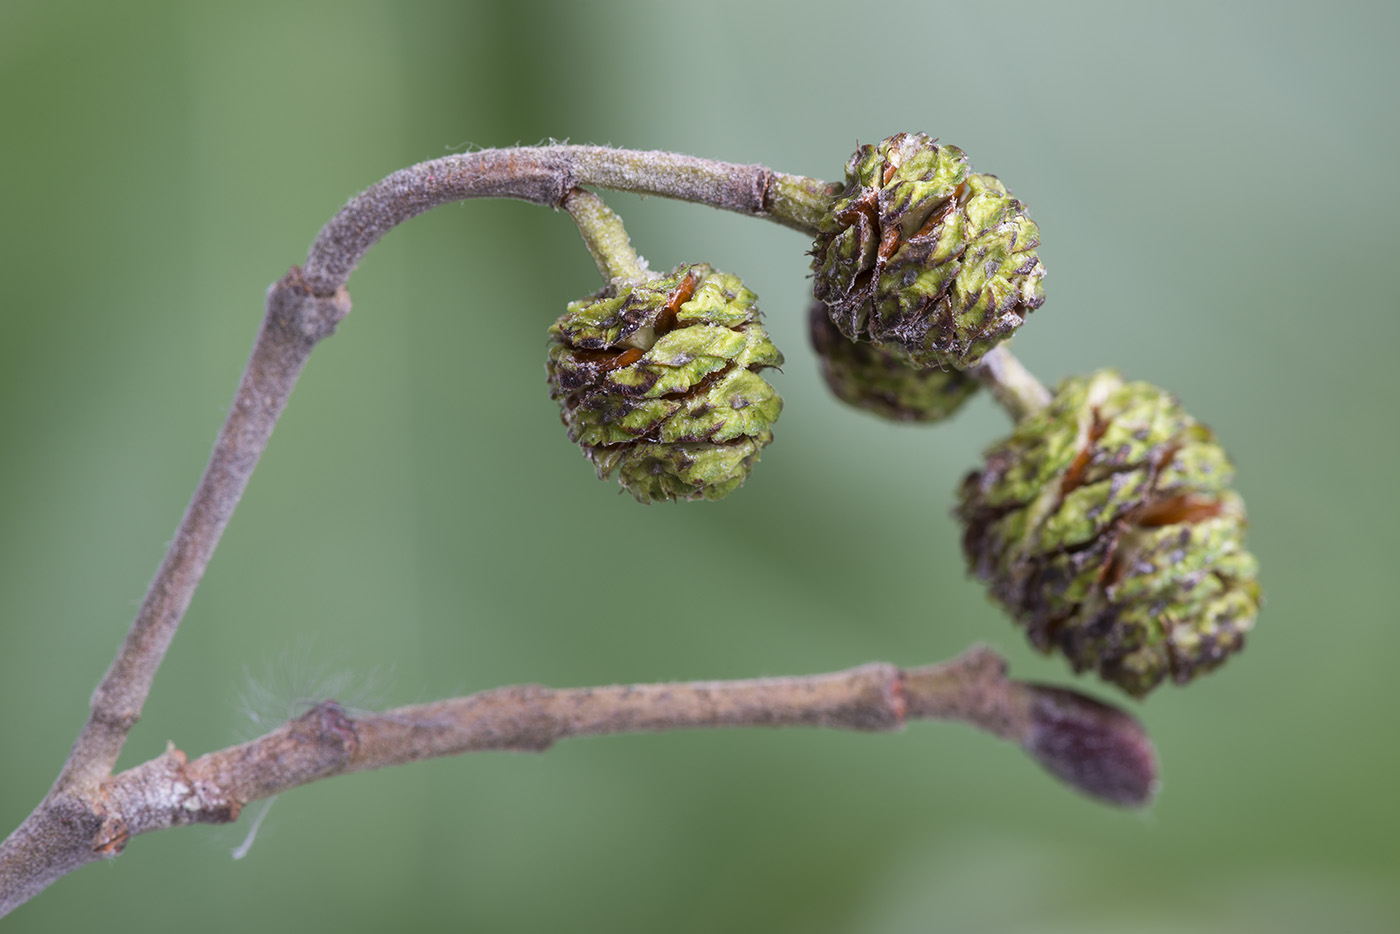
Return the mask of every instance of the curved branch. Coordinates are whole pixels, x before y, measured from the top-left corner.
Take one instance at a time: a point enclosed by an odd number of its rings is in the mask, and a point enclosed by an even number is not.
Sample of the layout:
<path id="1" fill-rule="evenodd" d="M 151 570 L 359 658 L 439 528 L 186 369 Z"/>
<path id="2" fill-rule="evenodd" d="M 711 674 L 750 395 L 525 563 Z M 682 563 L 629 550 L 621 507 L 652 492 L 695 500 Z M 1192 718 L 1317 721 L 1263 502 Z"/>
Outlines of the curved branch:
<path id="1" fill-rule="evenodd" d="M 26 837 L 0 846 L 0 916 L 82 864 L 118 854 L 134 835 L 186 825 L 235 821 L 245 804 L 332 776 L 462 753 L 496 750 L 543 751 L 560 739 L 579 736 L 719 727 L 820 727 L 866 731 L 898 731 L 912 718 L 960 721 L 1017 743 L 1048 770 L 1078 790 L 1112 804 L 1137 807 L 1148 802 L 1156 789 L 1156 766 L 1152 746 L 1139 724 L 1125 713 L 1073 692 L 1006 679 L 1004 660 L 990 649 L 976 648 L 947 663 L 906 670 L 882 663 L 811 676 L 553 690 L 538 686 L 517 686 L 364 716 L 352 716 L 330 700 L 258 739 L 191 760 L 172 746 L 163 755 L 109 779 L 93 799 L 65 798 L 60 818 L 25 822 Z M 46 859 L 36 861 L 23 844 L 42 833 Z"/>
<path id="2" fill-rule="evenodd" d="M 819 180 L 779 173 L 760 165 L 740 165 L 666 152 L 625 150 L 594 146 L 556 145 L 489 150 L 447 156 L 399 170 L 350 200 L 319 234 L 309 252 L 303 274 L 317 295 L 329 295 L 343 284 L 367 250 L 393 227 L 436 206 L 468 198 L 507 197 L 558 208 L 572 189 L 581 185 L 669 197 L 769 219 L 814 236 L 823 206 L 829 203 L 836 189 Z"/>

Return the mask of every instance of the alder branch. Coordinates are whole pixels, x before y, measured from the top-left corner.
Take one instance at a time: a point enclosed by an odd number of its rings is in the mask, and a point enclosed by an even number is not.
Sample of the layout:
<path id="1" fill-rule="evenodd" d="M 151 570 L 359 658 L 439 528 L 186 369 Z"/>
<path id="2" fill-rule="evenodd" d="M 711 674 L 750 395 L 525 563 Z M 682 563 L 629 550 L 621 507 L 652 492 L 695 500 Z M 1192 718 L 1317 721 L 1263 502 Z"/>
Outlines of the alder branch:
<path id="1" fill-rule="evenodd" d="M 579 146 L 551 146 L 454 155 L 401 170 L 352 199 L 318 235 L 302 270 L 295 267 L 267 291 L 265 318 L 208 465 L 123 644 L 92 697 L 89 715 L 48 795 L 0 847 L 0 915 L 76 867 L 119 850 L 131 833 L 200 820 L 233 820 L 245 801 L 327 775 L 477 748 L 540 748 L 529 743 L 592 732 L 716 725 L 805 724 L 881 730 L 901 724 L 906 715 L 961 718 L 1018 741 L 1056 774 L 1087 790 L 1103 784 L 1094 772 L 1111 736 L 1133 736 L 1150 766 L 1150 747 L 1131 718 L 1071 693 L 1036 687 L 1004 688 L 1001 706 L 948 707 L 929 668 L 905 674 L 881 665 L 888 700 L 885 708 L 836 692 L 853 714 L 874 719 L 845 721 L 820 703 L 828 688 L 866 684 L 853 674 L 777 681 L 565 692 L 517 689 L 352 721 L 323 704 L 315 729 L 303 718 L 243 749 L 258 766 L 242 773 L 250 784 L 227 787 L 188 782 L 204 765 L 234 768 L 217 753 L 188 765 L 176 751 L 115 778 L 110 776 L 129 732 L 139 719 L 156 672 L 309 355 L 351 310 L 343 284 L 368 249 L 395 225 L 440 204 L 475 197 L 511 197 L 557 208 L 582 184 L 677 198 L 770 219 L 811 235 L 837 189 L 820 180 L 681 155 Z M 718 707 L 704 720 L 702 697 L 747 698 L 746 719 L 725 719 Z M 472 720 L 467 708 L 490 709 L 493 696 L 506 718 Z M 688 721 L 672 701 L 691 696 L 696 717 Z M 305 749 L 337 749 L 324 769 Z M 1110 781 L 1097 795 L 1131 804 L 1132 794 L 1117 800 Z M 1063 713 L 1075 727 L 1045 727 Z M 587 197 L 575 199 L 574 213 L 588 212 Z M 934 693 L 927 695 L 910 689 L 916 682 Z M 592 708 L 599 720 L 579 719 Z"/>
<path id="2" fill-rule="evenodd" d="M 0 850 L 0 878 L 11 883 L 0 897 L 0 915 L 76 866 L 119 853 L 135 835 L 197 823 L 226 823 L 236 820 L 245 805 L 324 778 L 444 756 L 492 750 L 543 751 L 560 739 L 580 736 L 719 727 L 819 727 L 865 731 L 898 731 L 912 718 L 960 721 L 1020 745 L 1045 768 L 1080 791 L 1113 804 L 1137 807 L 1151 798 L 1157 780 L 1154 752 L 1140 725 L 1127 714 L 1076 693 L 1007 679 L 1004 660 L 990 649 L 976 648 L 947 663 L 905 670 L 879 662 L 839 672 L 807 676 L 554 690 L 538 686 L 518 686 L 356 717 L 330 700 L 258 739 L 190 760 L 177 748 L 105 781 L 90 809 L 69 808 L 61 848 L 50 846 L 46 862 L 22 865 L 8 842 Z M 16 887 L 16 869 L 30 871 L 23 887 Z"/>
<path id="3" fill-rule="evenodd" d="M 350 309 L 349 295 L 340 289 L 327 298 L 313 296 L 295 269 L 269 289 L 265 317 L 227 417 L 200 482 L 124 642 L 92 697 L 90 714 L 55 784 L 55 789 L 92 790 L 111 773 L 130 730 L 138 720 L 157 670 L 223 533 L 314 345 L 329 334 Z"/>

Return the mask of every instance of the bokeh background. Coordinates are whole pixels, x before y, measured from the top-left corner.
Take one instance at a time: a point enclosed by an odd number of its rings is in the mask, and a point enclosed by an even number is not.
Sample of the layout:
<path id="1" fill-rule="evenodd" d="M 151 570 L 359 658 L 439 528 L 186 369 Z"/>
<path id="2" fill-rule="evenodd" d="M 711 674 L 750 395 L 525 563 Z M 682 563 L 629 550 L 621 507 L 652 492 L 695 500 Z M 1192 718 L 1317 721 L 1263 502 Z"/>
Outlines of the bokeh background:
<path id="1" fill-rule="evenodd" d="M 7 919 L 8 930 L 244 930 L 1217 932 L 1390 931 L 1400 927 L 1396 726 L 1396 342 L 1397 7 L 1393 4 L 783 3 L 126 2 L 4 1 L 0 21 L 0 825 L 14 827 L 48 788 L 197 479 L 260 319 L 262 296 L 348 196 L 398 167 L 454 151 L 554 139 L 678 150 L 833 179 L 854 146 L 907 128 L 937 134 L 1007 181 L 1042 226 L 1049 298 L 1016 340 L 1015 351 L 1047 382 L 1106 365 L 1170 388 L 1221 435 L 1237 462 L 1269 599 L 1247 652 L 1214 676 L 1131 705 L 1157 740 L 1166 783 L 1146 813 L 1115 812 L 1073 795 L 1010 747 L 956 725 L 916 725 L 900 736 L 741 732 L 572 740 L 543 755 L 480 755 L 337 779 L 283 796 L 245 859 L 231 860 L 247 823 L 139 837 L 120 859 L 77 872 Z M 1008 423 L 985 399 L 937 430 L 885 425 L 841 406 L 821 388 L 805 338 L 806 242 L 772 224 L 658 199 L 610 197 L 654 267 L 704 260 L 745 276 L 789 361 L 777 382 L 789 406 L 748 486 L 724 503 L 642 507 L 600 482 L 565 437 L 544 385 L 545 326 L 599 280 L 565 215 L 510 201 L 453 205 L 408 223 L 374 249 L 350 283 L 355 312 L 315 354 L 181 630 L 122 763 L 145 761 L 172 740 L 193 755 L 254 736 L 307 696 L 378 708 L 525 681 L 560 685 L 818 672 L 872 660 L 925 664 L 986 640 L 1007 652 L 1016 675 L 1070 683 L 1062 661 L 1038 657 L 963 571 L 950 511 L 954 486 Z M 706 599 L 672 596 L 702 578 L 716 582 Z"/>

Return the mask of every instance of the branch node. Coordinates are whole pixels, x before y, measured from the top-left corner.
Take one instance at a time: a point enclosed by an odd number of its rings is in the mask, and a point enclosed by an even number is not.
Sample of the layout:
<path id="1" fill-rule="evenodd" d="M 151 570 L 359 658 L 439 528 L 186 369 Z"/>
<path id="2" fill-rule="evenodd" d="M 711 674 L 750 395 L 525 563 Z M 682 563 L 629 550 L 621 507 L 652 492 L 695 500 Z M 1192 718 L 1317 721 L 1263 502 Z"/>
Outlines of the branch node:
<path id="1" fill-rule="evenodd" d="M 140 712 L 129 708 L 120 711 L 108 710 L 105 704 L 93 704 L 92 719 L 123 734 L 129 733 L 140 720 Z"/>
<path id="2" fill-rule="evenodd" d="M 754 176 L 753 215 L 766 216 L 774 213 L 770 200 L 775 174 L 773 170 L 765 166 L 758 166 Z"/>
<path id="3" fill-rule="evenodd" d="M 889 706 L 895 721 L 894 729 L 901 729 L 907 724 L 908 706 L 904 671 L 896 668 L 889 686 Z"/>
<path id="4" fill-rule="evenodd" d="M 226 823 L 237 820 L 242 804 L 225 794 L 217 782 L 190 773 L 186 753 L 168 743 L 164 754 L 104 783 L 98 792 L 95 809 L 103 821 L 93 837 L 93 853 L 103 857 L 115 856 L 123 850 L 131 837 L 148 831 L 197 823 Z"/>
<path id="5" fill-rule="evenodd" d="M 284 740 L 284 748 L 271 751 L 269 755 L 288 770 L 306 775 L 303 780 L 336 773 L 345 767 L 359 749 L 360 739 L 357 726 L 337 701 L 327 699 L 317 704 L 304 714 L 288 723 Z"/>
<path id="6" fill-rule="evenodd" d="M 314 726 L 314 740 L 341 764 L 353 757 L 359 750 L 359 736 L 354 721 L 337 701 L 328 699 L 319 703 L 296 721 Z"/>
<path id="7" fill-rule="evenodd" d="M 93 853 L 104 858 L 110 858 L 120 854 L 125 848 L 130 838 L 129 828 L 119 815 L 110 815 L 105 817 L 98 834 L 94 840 Z"/>
<path id="8" fill-rule="evenodd" d="M 337 325 L 352 310 L 348 291 L 342 286 L 327 294 L 318 294 L 304 277 L 301 267 L 293 266 L 284 277 L 270 287 L 267 300 L 268 324 L 298 338 L 309 345 L 313 345 L 334 333 Z"/>

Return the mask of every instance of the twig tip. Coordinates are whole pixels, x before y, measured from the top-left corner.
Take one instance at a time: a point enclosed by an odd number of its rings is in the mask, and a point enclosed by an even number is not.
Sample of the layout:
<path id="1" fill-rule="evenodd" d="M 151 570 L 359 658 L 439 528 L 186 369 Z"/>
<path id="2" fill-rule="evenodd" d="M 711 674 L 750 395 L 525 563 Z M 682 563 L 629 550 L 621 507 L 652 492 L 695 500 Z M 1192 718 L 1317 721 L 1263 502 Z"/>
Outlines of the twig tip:
<path id="1" fill-rule="evenodd" d="M 1030 728 L 1022 747 L 1052 774 L 1091 797 L 1125 807 L 1142 807 L 1151 802 L 1159 787 L 1155 749 L 1140 723 L 1126 712 L 1073 691 L 1034 684 Z"/>

